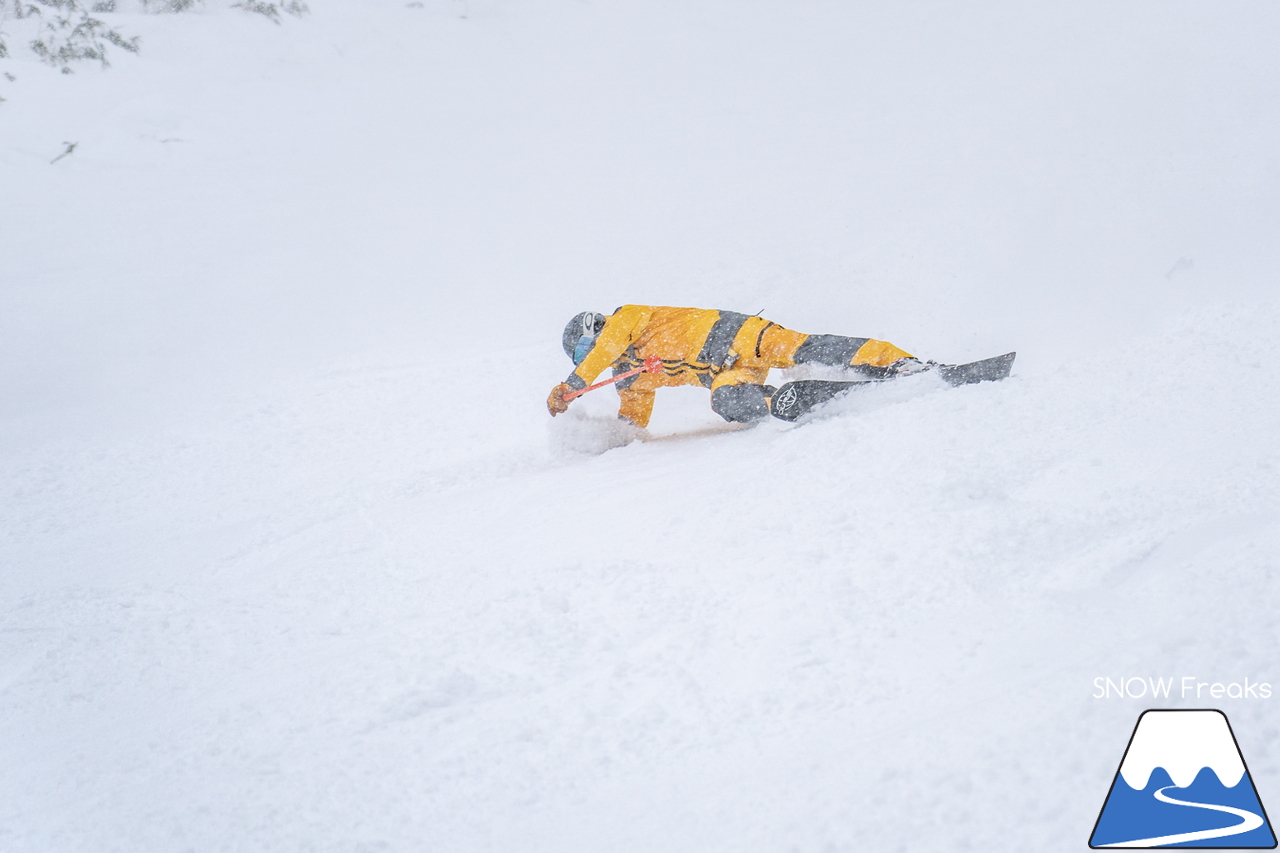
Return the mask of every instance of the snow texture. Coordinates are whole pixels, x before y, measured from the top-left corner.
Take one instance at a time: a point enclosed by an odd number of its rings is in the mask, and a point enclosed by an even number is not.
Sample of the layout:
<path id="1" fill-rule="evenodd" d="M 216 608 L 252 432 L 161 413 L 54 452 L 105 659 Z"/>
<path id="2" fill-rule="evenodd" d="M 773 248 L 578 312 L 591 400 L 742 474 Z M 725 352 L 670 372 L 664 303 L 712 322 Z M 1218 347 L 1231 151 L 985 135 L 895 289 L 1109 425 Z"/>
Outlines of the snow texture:
<path id="1" fill-rule="evenodd" d="M 280 25 L 218 6 L 176 15 L 102 14 L 142 49 L 65 76 L 11 45 L 0 90 L 0 764 L 0 848 L 11 853 L 134 851 L 710 851 L 1082 850 L 1144 700 L 1093 699 L 1096 676 L 1280 682 L 1280 404 L 1280 160 L 1280 6 L 1262 2 L 879 3 L 572 0 L 317 1 Z M 735 428 L 718 420 L 701 388 L 663 389 L 647 434 L 619 432 L 614 391 L 594 391 L 552 422 L 543 401 L 569 369 L 558 338 L 569 316 L 631 302 L 754 311 L 796 330 L 885 338 L 924 358 L 958 363 L 1017 349 L 1011 379 L 950 390 L 927 374 L 851 395 L 800 423 Z M 1275 700 L 1175 696 L 1159 706 L 1225 709 L 1264 804 L 1280 795 Z"/>

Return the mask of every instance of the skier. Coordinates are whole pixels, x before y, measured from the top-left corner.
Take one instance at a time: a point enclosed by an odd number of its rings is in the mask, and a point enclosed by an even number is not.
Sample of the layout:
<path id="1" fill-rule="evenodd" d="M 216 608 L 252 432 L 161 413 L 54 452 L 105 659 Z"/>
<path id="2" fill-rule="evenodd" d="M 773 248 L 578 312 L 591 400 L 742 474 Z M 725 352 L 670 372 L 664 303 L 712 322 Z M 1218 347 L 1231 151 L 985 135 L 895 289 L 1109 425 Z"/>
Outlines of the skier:
<path id="1" fill-rule="evenodd" d="M 617 382 L 621 399 L 618 416 L 642 428 L 649 423 L 657 387 L 700 384 L 711 390 L 710 407 L 728 422 L 751 422 L 770 415 L 770 401 L 778 389 L 765 383 L 770 369 L 815 364 L 845 367 L 873 378 L 888 378 L 922 371 L 932 367 L 890 343 L 868 338 L 801 334 L 757 316 L 707 309 L 624 305 L 608 316 L 593 312 L 580 312 L 566 325 L 561 343 L 576 367 L 566 380 L 552 390 L 546 405 L 552 417 L 568 410 L 567 394 L 584 389 L 610 365 L 615 376 L 661 360 L 660 373 L 642 372 Z"/>

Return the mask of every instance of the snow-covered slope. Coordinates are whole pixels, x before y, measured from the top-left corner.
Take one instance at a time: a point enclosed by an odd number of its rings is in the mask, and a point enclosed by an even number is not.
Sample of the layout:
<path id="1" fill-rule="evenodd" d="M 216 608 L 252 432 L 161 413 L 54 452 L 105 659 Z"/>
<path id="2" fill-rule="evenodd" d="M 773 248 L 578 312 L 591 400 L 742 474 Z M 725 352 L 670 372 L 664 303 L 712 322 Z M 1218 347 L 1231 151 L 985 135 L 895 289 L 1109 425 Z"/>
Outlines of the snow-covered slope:
<path id="1" fill-rule="evenodd" d="M 1084 845 L 1142 701 L 1094 700 L 1093 678 L 1155 675 L 1280 682 L 1274 614 L 1280 553 L 1280 308 L 1271 300 L 1279 267 L 1275 7 L 1265 4 L 988 4 L 981 11 L 933 4 L 461 2 L 325 4 L 279 27 L 237 12 L 113 17 L 144 52 L 67 78 L 16 57 L 0 95 L 0 417 L 0 847 L 6 850 L 708 850 L 1078 849 Z M 1004 383 L 949 389 L 922 375 L 841 401 L 804 424 L 728 429 L 697 389 L 664 390 L 647 439 L 601 453 L 616 398 L 598 391 L 552 422 L 542 400 L 567 371 L 558 331 L 571 314 L 629 301 L 754 310 L 798 330 L 884 337 L 925 357 L 956 362 L 1017 348 L 1015 375 Z M 1272 699 L 1225 704 L 1263 802 L 1280 786 Z"/>

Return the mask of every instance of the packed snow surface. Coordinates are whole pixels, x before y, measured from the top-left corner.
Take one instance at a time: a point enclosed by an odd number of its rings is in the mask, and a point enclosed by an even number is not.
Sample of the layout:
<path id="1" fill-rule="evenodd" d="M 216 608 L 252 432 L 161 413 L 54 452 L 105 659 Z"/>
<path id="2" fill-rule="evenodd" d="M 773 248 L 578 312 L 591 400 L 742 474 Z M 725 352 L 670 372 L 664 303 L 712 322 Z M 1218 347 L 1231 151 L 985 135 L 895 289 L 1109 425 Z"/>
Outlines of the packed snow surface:
<path id="1" fill-rule="evenodd" d="M 143 50 L 62 76 L 21 49 L 25 21 L 1 20 L 12 55 L 0 68 L 0 264 L 0 849 L 14 853 L 133 851 L 826 851 L 1083 849 L 1141 709 L 1220 707 L 1228 714 L 1263 803 L 1280 803 L 1280 632 L 1280 311 L 1274 299 L 1280 262 L 1280 7 L 1268 2 L 897 3 L 313 0 L 310 14 L 281 24 L 222 5 L 180 14 L 103 13 Z M 595 391 L 551 421 L 542 401 L 570 369 L 558 341 L 570 315 L 627 303 L 706 306 L 756 313 L 799 331 L 877 337 L 946 363 L 1019 351 L 1011 379 L 952 390 L 927 373 L 844 398 L 799 424 L 724 425 L 699 388 L 664 389 L 646 433 L 617 426 L 613 391 Z M 1272 682 L 1275 698 L 1096 698 L 1095 678 L 1185 677 L 1208 683 Z"/>

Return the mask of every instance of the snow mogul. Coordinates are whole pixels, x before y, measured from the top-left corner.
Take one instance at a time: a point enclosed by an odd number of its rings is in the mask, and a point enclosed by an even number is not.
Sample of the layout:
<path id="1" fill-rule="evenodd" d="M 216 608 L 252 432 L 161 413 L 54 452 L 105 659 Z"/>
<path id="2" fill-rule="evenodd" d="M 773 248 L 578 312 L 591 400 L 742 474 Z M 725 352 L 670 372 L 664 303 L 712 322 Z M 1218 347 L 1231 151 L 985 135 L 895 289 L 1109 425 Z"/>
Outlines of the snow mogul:
<path id="1" fill-rule="evenodd" d="M 770 369 L 812 364 L 846 368 L 872 379 L 886 379 L 927 370 L 933 366 L 890 343 L 877 339 L 797 333 L 761 317 L 708 309 L 624 305 L 610 315 L 587 311 L 573 316 L 563 331 L 562 346 L 575 365 L 573 372 L 552 390 L 546 406 L 553 417 L 566 411 L 571 400 L 585 391 L 602 372 L 611 367 L 621 398 L 618 416 L 643 429 L 649 423 L 658 387 L 698 384 L 710 390 L 710 408 L 728 422 L 751 422 L 780 412 L 770 410 L 778 389 L 765 383 Z"/>

